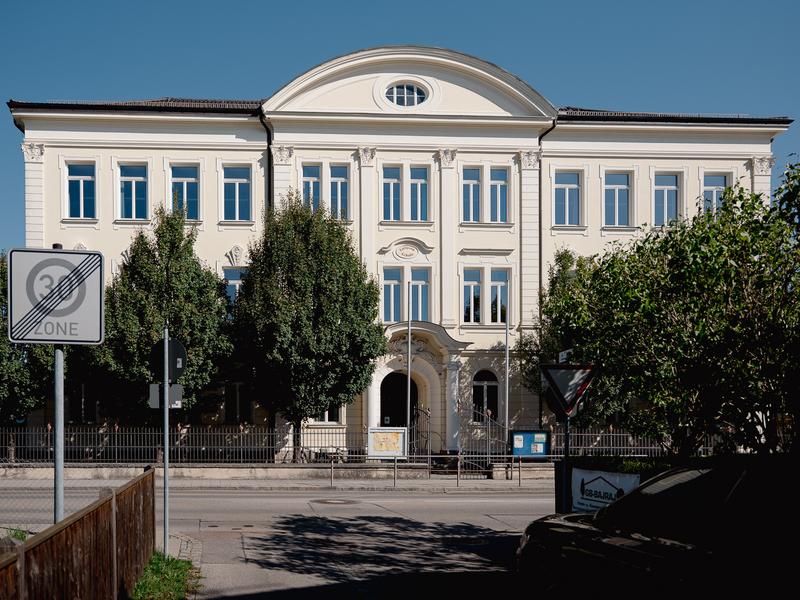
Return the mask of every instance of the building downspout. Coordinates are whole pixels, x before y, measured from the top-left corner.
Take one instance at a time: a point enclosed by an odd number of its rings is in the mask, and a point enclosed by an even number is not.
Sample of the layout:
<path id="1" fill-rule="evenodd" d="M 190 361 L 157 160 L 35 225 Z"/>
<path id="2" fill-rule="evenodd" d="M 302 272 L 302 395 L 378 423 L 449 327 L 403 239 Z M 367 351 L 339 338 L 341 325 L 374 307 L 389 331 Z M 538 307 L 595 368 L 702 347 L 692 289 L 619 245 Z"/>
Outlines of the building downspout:
<path id="1" fill-rule="evenodd" d="M 542 219 L 543 215 L 543 154 L 544 154 L 542 142 L 543 138 L 556 128 L 558 114 L 555 115 L 552 126 L 539 137 L 539 146 L 540 150 L 539 165 L 540 174 L 539 179 L 539 252 L 539 299 L 537 302 L 538 315 L 541 323 L 541 293 L 543 286 L 543 223 Z M 539 398 L 539 422 L 540 428 L 542 423 L 542 406 L 544 398 Z"/>
<path id="2" fill-rule="evenodd" d="M 268 183 L 266 203 L 266 207 L 267 209 L 272 207 L 274 203 L 274 169 L 271 151 L 272 132 L 269 125 L 268 121 L 264 115 L 263 110 L 259 109 L 259 118 L 266 131 L 267 137 L 267 145 L 266 149 L 267 157 L 267 173 Z"/>

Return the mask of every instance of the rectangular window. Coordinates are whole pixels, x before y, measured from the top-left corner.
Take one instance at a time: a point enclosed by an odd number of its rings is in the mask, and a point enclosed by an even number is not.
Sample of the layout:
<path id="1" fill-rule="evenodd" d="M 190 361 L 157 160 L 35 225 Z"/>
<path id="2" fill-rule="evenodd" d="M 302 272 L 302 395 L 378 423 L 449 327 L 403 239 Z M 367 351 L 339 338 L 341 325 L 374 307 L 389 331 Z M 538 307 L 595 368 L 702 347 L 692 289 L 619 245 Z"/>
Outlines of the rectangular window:
<path id="1" fill-rule="evenodd" d="M 172 176 L 172 185 L 174 208 L 183 208 L 186 212 L 186 220 L 199 220 L 199 199 L 198 192 L 199 188 L 198 167 L 194 166 L 174 166 L 171 168 Z"/>
<path id="2" fill-rule="evenodd" d="M 668 225 L 673 221 L 677 219 L 678 201 L 678 175 L 655 175 L 654 219 L 654 225 L 659 226 Z"/>
<path id="3" fill-rule="evenodd" d="M 481 289 L 481 270 L 477 269 L 464 269 L 464 283 L 463 290 L 464 304 L 463 321 L 466 323 L 481 323 L 480 311 Z"/>
<path id="4" fill-rule="evenodd" d="M 330 406 L 327 411 L 323 411 L 315 415 L 314 420 L 317 422 L 340 422 L 340 411 L 341 407 L 337 406 Z"/>
<path id="5" fill-rule="evenodd" d="M 320 198 L 320 165 L 302 166 L 303 182 L 303 196 L 306 206 L 311 202 L 314 210 L 318 209 Z"/>
<path id="6" fill-rule="evenodd" d="M 410 168 L 411 186 L 411 221 L 428 221 L 428 168 Z"/>
<path id="7" fill-rule="evenodd" d="M 722 196 L 727 186 L 727 177 L 724 175 L 704 175 L 703 193 L 704 199 L 704 210 L 716 211 L 721 205 L 721 200 Z"/>
<path id="8" fill-rule="evenodd" d="M 506 169 L 491 169 L 490 178 L 490 202 L 491 222 L 508 222 L 507 209 L 507 184 L 508 174 Z"/>
<path id="9" fill-rule="evenodd" d="M 507 318 L 508 298 L 508 272 L 505 270 L 491 270 L 491 277 L 490 293 L 491 301 L 491 323 L 505 323 Z"/>
<path id="10" fill-rule="evenodd" d="M 480 169 L 470 168 L 465 168 L 463 171 L 463 222 L 476 222 L 480 221 Z"/>
<path id="11" fill-rule="evenodd" d="M 347 219 L 348 211 L 348 170 L 347 166 L 330 166 L 331 188 L 331 215 L 335 218 Z"/>
<path id="12" fill-rule="evenodd" d="M 223 172 L 224 200 L 224 220 L 229 221 L 251 221 L 251 192 L 250 167 L 224 167 Z"/>
<path id="13" fill-rule="evenodd" d="M 121 208 L 120 217 L 123 219 L 147 219 L 147 166 L 120 165 L 120 186 Z"/>
<path id="14" fill-rule="evenodd" d="M 429 321 L 429 273 L 428 269 L 411 269 L 411 276 L 412 281 L 411 286 L 411 319 L 418 321 Z"/>
<path id="15" fill-rule="evenodd" d="M 401 319 L 401 294 L 402 272 L 402 268 L 384 268 L 383 301 L 384 312 L 383 317 L 384 322 L 399 322 Z"/>
<path id="16" fill-rule="evenodd" d="M 629 175 L 624 173 L 605 173 L 604 189 L 605 203 L 605 226 L 628 226 L 630 221 L 629 216 L 630 205 L 629 200 L 630 196 Z"/>
<path id="17" fill-rule="evenodd" d="M 576 226 L 580 225 L 580 174 L 576 172 L 560 172 L 555 174 L 555 225 L 565 225 Z"/>
<path id="18" fill-rule="evenodd" d="M 223 268 L 224 276 L 227 283 L 226 288 L 226 292 L 231 304 L 235 303 L 237 295 L 241 287 L 243 277 L 246 271 L 245 269 L 235 268 Z"/>
<path id="19" fill-rule="evenodd" d="M 401 220 L 400 191 L 401 182 L 400 167 L 383 167 L 383 220 L 388 221 L 397 221 Z"/>
<path id="20" fill-rule="evenodd" d="M 96 217 L 95 206 L 95 165 L 81 164 L 70 164 L 68 167 L 68 186 L 69 218 L 78 218 L 93 219 Z"/>

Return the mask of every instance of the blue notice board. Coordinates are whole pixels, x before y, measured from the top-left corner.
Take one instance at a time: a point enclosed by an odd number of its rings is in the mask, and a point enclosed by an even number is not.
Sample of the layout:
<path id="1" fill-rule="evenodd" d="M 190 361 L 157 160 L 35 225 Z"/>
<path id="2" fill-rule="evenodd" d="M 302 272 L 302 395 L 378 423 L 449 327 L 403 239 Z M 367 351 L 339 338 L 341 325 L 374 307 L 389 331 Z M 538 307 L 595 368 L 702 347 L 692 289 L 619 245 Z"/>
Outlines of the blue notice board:
<path id="1" fill-rule="evenodd" d="M 512 454 L 516 457 L 544 457 L 549 454 L 550 446 L 550 432 L 546 430 L 529 430 L 525 431 L 512 431 L 511 436 Z"/>

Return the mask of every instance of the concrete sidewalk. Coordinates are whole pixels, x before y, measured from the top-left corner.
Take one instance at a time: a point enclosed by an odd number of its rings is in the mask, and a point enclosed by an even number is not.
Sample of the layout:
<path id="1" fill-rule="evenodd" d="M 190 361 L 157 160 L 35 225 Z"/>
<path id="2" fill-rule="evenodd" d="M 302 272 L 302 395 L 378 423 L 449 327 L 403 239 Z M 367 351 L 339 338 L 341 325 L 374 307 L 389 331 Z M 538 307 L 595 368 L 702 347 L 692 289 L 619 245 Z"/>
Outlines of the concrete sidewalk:
<path id="1" fill-rule="evenodd" d="M 419 479 L 391 478 L 337 479 L 317 478 L 311 479 L 187 478 L 169 477 L 169 490 L 219 490 L 223 489 L 265 491 L 424 491 L 435 493 L 462 491 L 554 491 L 554 482 L 552 478 L 493 479 L 478 479 L 462 477 L 433 475 L 430 479 Z M 117 488 L 127 483 L 128 479 L 69 478 L 64 481 L 65 489 Z M 11 479 L 3 478 L 2 487 L 9 490 L 34 490 L 53 489 L 53 480 L 49 478 L 35 479 Z M 164 482 L 163 477 L 156 477 L 156 488 L 162 491 Z"/>

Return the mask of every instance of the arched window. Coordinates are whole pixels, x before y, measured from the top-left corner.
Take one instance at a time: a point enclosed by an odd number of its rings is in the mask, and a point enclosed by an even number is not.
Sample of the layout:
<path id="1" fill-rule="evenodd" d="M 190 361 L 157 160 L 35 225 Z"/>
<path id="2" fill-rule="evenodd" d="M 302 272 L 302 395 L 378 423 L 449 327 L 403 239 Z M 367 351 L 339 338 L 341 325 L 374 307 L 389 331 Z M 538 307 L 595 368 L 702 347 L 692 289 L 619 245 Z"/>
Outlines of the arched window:
<path id="1" fill-rule="evenodd" d="M 499 384 L 496 375 L 490 371 L 486 370 L 481 370 L 473 377 L 473 421 L 481 423 L 486 422 L 488 416 L 489 420 L 497 420 L 498 416 L 498 396 Z"/>

